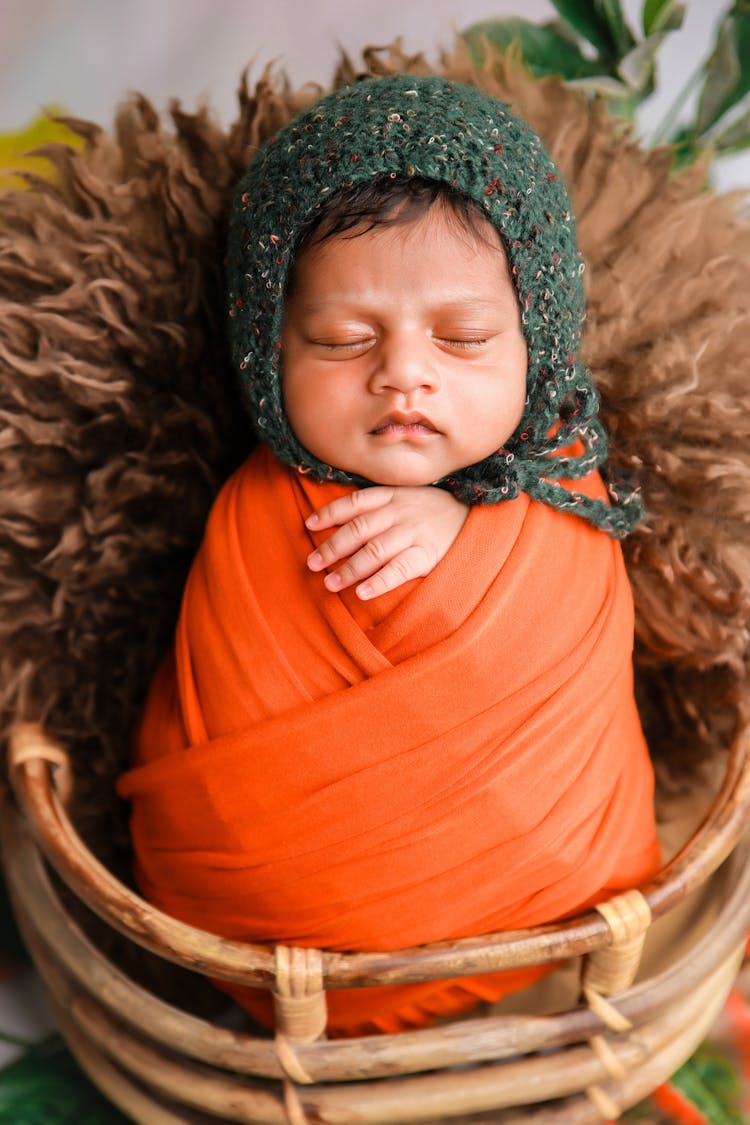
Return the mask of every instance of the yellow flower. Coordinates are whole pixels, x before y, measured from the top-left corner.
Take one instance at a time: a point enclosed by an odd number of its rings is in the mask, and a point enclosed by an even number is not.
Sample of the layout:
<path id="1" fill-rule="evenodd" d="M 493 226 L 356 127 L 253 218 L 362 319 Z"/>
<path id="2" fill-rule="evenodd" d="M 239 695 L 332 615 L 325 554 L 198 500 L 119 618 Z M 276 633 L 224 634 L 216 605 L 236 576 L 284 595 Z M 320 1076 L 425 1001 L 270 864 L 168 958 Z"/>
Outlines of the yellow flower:
<path id="1" fill-rule="evenodd" d="M 51 115 L 62 111 L 54 106 L 48 113 L 40 116 L 25 128 L 15 132 L 0 133 L 0 191 L 25 187 L 25 182 L 18 171 L 30 171 L 48 178 L 54 176 L 54 168 L 50 161 L 42 155 L 34 155 L 34 150 L 50 142 L 61 142 L 77 148 L 82 147 L 82 139 L 61 122 L 53 119 Z"/>

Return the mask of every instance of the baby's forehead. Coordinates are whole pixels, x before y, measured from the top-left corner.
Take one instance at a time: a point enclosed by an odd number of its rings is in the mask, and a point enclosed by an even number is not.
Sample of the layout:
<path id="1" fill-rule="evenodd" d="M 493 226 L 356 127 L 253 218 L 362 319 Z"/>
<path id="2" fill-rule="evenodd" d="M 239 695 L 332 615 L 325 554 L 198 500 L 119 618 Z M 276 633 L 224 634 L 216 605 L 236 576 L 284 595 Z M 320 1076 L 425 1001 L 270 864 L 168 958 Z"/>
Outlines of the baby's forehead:
<path id="1" fill-rule="evenodd" d="M 518 315 L 518 296 L 499 237 L 493 231 L 490 238 L 455 221 L 449 212 L 434 207 L 415 217 L 393 223 L 363 225 L 309 241 L 296 262 L 286 300 L 287 307 L 294 306 L 294 315 L 312 319 L 332 315 L 382 314 L 388 320 L 397 320 L 401 309 L 406 318 L 412 314 L 430 318 L 496 316 L 507 312 Z"/>

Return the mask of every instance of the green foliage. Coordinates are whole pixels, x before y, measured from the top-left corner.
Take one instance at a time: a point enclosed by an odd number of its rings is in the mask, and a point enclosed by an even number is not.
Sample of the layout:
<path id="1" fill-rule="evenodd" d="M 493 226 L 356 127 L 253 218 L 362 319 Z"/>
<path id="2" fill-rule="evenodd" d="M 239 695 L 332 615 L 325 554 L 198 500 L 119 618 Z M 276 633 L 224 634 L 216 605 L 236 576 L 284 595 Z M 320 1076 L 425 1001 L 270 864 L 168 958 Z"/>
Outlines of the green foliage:
<path id="1" fill-rule="evenodd" d="M 514 17 L 496 21 L 486 21 L 475 24 L 463 34 L 476 55 L 481 55 L 485 38 L 493 48 L 506 49 L 513 45 L 518 45 L 522 55 L 535 74 L 542 76 L 558 74 L 569 80 L 598 75 L 598 64 L 584 57 L 574 39 L 570 38 L 557 23 L 537 25 L 523 19 Z"/>
<path id="2" fill-rule="evenodd" d="M 54 1035 L 31 1048 L 19 1059 L 0 1071 L 0 1125 L 127 1125 L 128 1120 L 100 1094 L 81 1071 L 59 1036 Z"/>
<path id="3" fill-rule="evenodd" d="M 714 1125 L 748 1125 L 747 1119 L 733 1108 L 738 1104 L 742 1091 L 741 1084 L 734 1068 L 728 1058 L 703 1047 L 682 1066 L 671 1079 L 672 1084 Z"/>
<path id="4" fill-rule="evenodd" d="M 643 33 L 647 37 L 655 33 L 680 29 L 684 15 L 685 5 L 674 0 L 646 0 L 642 14 L 642 23 Z"/>
<path id="5" fill-rule="evenodd" d="M 614 57 L 618 54 L 617 41 L 624 35 L 629 37 L 630 41 L 625 49 L 632 45 L 632 36 L 629 36 L 620 12 L 614 23 L 611 18 L 613 5 L 612 0 L 606 3 L 587 3 L 580 0 L 552 0 L 553 5 L 563 19 L 584 39 L 593 45 L 602 57 Z"/>
<path id="6" fill-rule="evenodd" d="M 715 47 L 704 68 L 705 72 L 693 134 L 697 140 L 708 139 L 718 152 L 738 151 L 750 144 L 750 0 L 736 0 L 720 23 Z"/>
<path id="7" fill-rule="evenodd" d="M 475 58 L 483 59 L 487 44 L 504 50 L 515 44 L 532 73 L 541 76 L 556 74 L 571 84 L 608 99 L 614 113 L 632 116 L 639 105 L 655 91 L 658 51 L 667 36 L 682 26 L 686 5 L 676 0 L 644 0 L 639 34 L 628 25 L 619 0 L 551 0 L 560 18 L 540 25 L 517 17 L 483 21 L 468 28 L 463 34 Z M 708 148 L 715 154 L 736 153 L 750 146 L 750 0 L 733 0 L 719 21 L 715 44 L 688 83 L 688 89 L 699 88 L 698 106 L 693 121 L 678 123 L 686 91 L 682 91 L 654 140 L 673 144 L 677 163 L 691 160 Z"/>
<path id="8" fill-rule="evenodd" d="M 742 1082 L 730 1058 L 704 1044 L 672 1077 L 670 1082 L 710 1125 L 750 1125 L 747 1118 L 736 1108 L 740 1103 L 743 1091 Z M 626 1120 L 654 1125 L 657 1121 L 666 1125 L 667 1118 L 662 1111 L 656 1110 L 649 1098 L 625 1112 L 623 1116 Z"/>

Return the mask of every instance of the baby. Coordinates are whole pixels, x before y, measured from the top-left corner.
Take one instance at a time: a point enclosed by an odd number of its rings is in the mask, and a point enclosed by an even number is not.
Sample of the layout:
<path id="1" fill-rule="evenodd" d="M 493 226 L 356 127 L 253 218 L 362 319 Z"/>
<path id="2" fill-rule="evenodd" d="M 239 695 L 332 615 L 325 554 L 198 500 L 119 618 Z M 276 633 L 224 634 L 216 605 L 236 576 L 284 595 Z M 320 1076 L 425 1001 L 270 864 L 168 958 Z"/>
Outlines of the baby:
<path id="1" fill-rule="evenodd" d="M 568 198 L 553 165 L 533 131 L 497 100 L 443 79 L 399 76 L 360 82 L 325 97 L 263 146 L 239 187 L 231 225 L 229 260 L 233 349 L 261 444 L 218 495 L 186 586 L 174 647 L 156 676 L 139 731 L 134 766 L 120 781 L 120 793 L 132 801 L 137 880 L 148 898 L 175 916 L 228 937 L 339 949 L 390 949 L 554 921 L 649 877 L 658 866 L 650 764 L 632 693 L 632 602 L 618 542 L 640 516 L 636 495 L 622 486 L 609 494 L 595 470 L 606 455 L 594 391 L 578 357 L 583 308 L 581 270 Z M 329 1033 L 358 1034 L 420 1026 L 528 985 L 545 970 L 533 968 L 456 980 L 329 992 Z M 265 993 L 226 986 L 246 1009 L 265 1023 L 272 1017 Z"/>

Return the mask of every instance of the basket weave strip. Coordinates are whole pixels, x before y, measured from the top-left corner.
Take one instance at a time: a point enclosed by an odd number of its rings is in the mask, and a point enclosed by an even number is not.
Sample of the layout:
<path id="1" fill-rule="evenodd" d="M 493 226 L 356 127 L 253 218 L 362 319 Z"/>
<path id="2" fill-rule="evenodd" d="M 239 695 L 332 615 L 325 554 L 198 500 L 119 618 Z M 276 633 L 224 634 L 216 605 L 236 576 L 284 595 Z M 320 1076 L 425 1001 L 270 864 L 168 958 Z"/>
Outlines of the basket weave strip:
<path id="1" fill-rule="evenodd" d="M 287 1121 L 287 1125 L 308 1125 L 308 1120 L 299 1094 L 296 1088 L 298 1084 L 305 1085 L 312 1084 L 312 1080 L 297 1059 L 291 1046 L 284 1036 L 277 1033 L 275 1040 L 275 1045 L 278 1058 L 284 1072 L 283 1087 L 283 1102 Z"/>
<path id="2" fill-rule="evenodd" d="M 592 1086 L 587 1088 L 585 1092 L 591 1101 L 593 1105 L 604 1121 L 617 1121 L 620 1116 L 621 1108 L 617 1101 L 600 1086 Z"/>
<path id="3" fill-rule="evenodd" d="M 283 1091 L 284 1104 L 288 1125 L 307 1125 L 307 1117 L 296 1084 L 311 1085 L 313 1081 L 298 1059 L 293 1046 L 298 1043 L 312 1042 L 325 1032 L 327 1017 L 326 1001 L 323 989 L 322 955 L 317 949 L 279 946 L 274 949 L 276 976 L 273 998 L 276 1028 L 275 1047 L 279 1062 L 284 1074 Z"/>
<path id="4" fill-rule="evenodd" d="M 313 1080 L 298 1060 L 294 1047 L 298 1043 L 312 1042 L 324 1033 L 327 1020 L 326 998 L 323 988 L 322 954 L 314 948 L 287 947 L 280 945 L 274 949 L 276 976 L 273 998 L 276 1028 L 275 1046 L 278 1059 L 284 1075 L 283 1094 L 288 1125 L 307 1125 L 307 1118 L 296 1085 L 312 1084 Z"/>
<path id="5" fill-rule="evenodd" d="M 285 1036 L 277 1032 L 275 1036 L 274 1043 L 281 1070 L 285 1076 L 295 1083 L 304 1085 L 313 1084 L 315 1080 L 303 1066 L 299 1059 L 293 1046 Z"/>
<path id="6" fill-rule="evenodd" d="M 287 947 L 279 945 L 274 950 L 276 972 L 273 996 L 277 1029 L 283 1037 L 294 1043 L 312 1042 L 324 1032 L 327 1020 L 326 1000 L 323 986 L 322 955 L 320 951 L 312 948 Z"/>
<path id="7" fill-rule="evenodd" d="M 627 1069 L 615 1053 L 608 1041 L 602 1036 L 598 1035 L 589 1039 L 589 1044 L 611 1078 L 622 1081 L 627 1075 Z M 585 1092 L 594 1106 L 606 1120 L 618 1120 L 620 1113 L 620 1108 L 617 1104 L 601 1085 L 591 1085 L 586 1088 Z"/>
<path id="8" fill-rule="evenodd" d="M 631 1028 L 631 1023 L 615 1006 L 595 990 L 584 988 L 583 995 L 589 1007 L 610 1030 L 617 1032 L 625 1032 Z"/>
<path id="9" fill-rule="evenodd" d="M 37 763 L 38 766 L 47 763 L 55 767 L 54 783 L 57 794 L 64 805 L 69 804 L 73 791 L 73 776 L 69 756 L 64 749 L 47 738 L 37 723 L 16 723 L 13 728 L 9 739 L 8 754 L 8 768 L 11 780 L 24 763 Z"/>
<path id="10" fill-rule="evenodd" d="M 638 971 L 646 935 L 652 920 L 649 904 L 639 890 L 630 890 L 610 900 L 597 904 L 595 909 L 604 917 L 612 936 L 612 945 L 592 952 L 584 959 L 582 976 L 584 989 L 610 995 L 624 991 L 631 985 Z"/>
<path id="11" fill-rule="evenodd" d="M 614 946 L 621 949 L 644 935 L 652 920 L 651 912 L 648 903 L 638 890 L 629 890 L 609 900 L 597 904 L 595 908 L 606 920 L 611 932 Z"/>
<path id="12" fill-rule="evenodd" d="M 284 1106 L 286 1117 L 286 1125 L 310 1125 L 310 1124 L 301 1101 L 293 1085 L 287 1082 L 284 1086 Z"/>
<path id="13" fill-rule="evenodd" d="M 632 1025 L 612 1004 L 603 1000 L 602 993 L 611 994 L 624 992 L 635 979 L 641 959 L 645 940 L 652 918 L 648 902 L 638 890 L 631 890 L 595 907 L 605 919 L 612 935 L 612 945 L 596 951 L 584 958 L 582 973 L 583 992 L 587 1001 L 612 1031 L 623 1032 L 630 1030 Z M 626 1075 L 626 1069 L 603 1036 L 595 1036 L 588 1042 L 612 1079 L 622 1080 Z M 605 1119 L 616 1120 L 619 1116 L 619 1107 L 600 1085 L 591 1085 L 585 1092 Z"/>
<path id="14" fill-rule="evenodd" d="M 602 1036 L 598 1035 L 591 1038 L 589 1043 L 610 1077 L 616 1079 L 622 1079 L 626 1076 L 627 1072 L 625 1068 L 611 1047 L 608 1041 Z"/>

